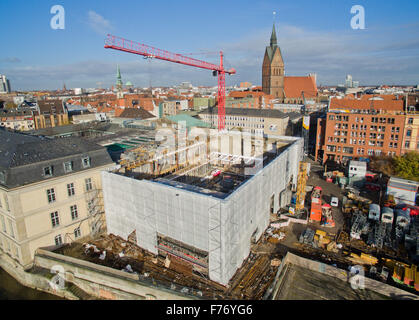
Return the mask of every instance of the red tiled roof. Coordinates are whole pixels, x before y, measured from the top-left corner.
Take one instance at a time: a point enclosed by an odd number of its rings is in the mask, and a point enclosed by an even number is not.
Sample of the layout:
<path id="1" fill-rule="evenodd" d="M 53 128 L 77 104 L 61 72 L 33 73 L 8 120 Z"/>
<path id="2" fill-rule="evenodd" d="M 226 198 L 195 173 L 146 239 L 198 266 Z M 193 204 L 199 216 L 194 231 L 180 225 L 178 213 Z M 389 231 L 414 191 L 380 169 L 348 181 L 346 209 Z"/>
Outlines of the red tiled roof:
<path id="1" fill-rule="evenodd" d="M 364 110 L 373 108 L 377 110 L 402 111 L 404 110 L 404 102 L 402 99 L 398 99 L 392 95 L 372 96 L 374 95 L 363 95 L 360 99 L 348 98 L 341 99 L 331 98 L 330 109 L 355 109 Z M 374 97 L 377 98 L 381 98 L 384 100 L 369 100 Z"/>
<path id="2" fill-rule="evenodd" d="M 124 109 L 120 108 L 116 108 L 114 109 L 115 111 L 115 117 L 121 117 L 119 116 L 123 113 Z"/>
<path id="3" fill-rule="evenodd" d="M 289 76 L 285 76 L 284 79 L 284 89 L 286 98 L 302 98 L 302 92 L 304 92 L 305 98 L 312 97 L 316 97 L 318 93 L 317 87 L 314 78 L 310 76 L 299 77 Z"/>

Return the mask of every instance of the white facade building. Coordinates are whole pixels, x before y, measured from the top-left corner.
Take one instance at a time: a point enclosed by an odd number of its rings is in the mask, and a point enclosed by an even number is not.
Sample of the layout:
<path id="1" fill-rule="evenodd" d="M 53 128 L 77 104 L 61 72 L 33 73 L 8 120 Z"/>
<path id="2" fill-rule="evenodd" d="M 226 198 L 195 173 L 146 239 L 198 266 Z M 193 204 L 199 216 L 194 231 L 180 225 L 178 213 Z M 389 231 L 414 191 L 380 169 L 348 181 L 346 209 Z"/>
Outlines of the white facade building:
<path id="1" fill-rule="evenodd" d="M 125 239 L 135 230 L 137 245 L 155 254 L 167 252 L 190 262 L 195 267 L 205 270 L 211 280 L 226 285 L 248 256 L 250 252 L 251 243 L 258 240 L 269 225 L 271 212 L 279 210 L 282 193 L 297 181 L 299 163 L 303 158 L 303 138 L 277 137 L 280 142 L 269 145 L 262 158 L 266 159 L 265 153 L 270 153 L 270 161 L 244 180 L 229 193 L 211 190 L 165 177 L 152 180 L 136 179 L 112 172 L 102 172 L 105 210 L 108 232 L 120 236 Z M 245 157 L 236 151 L 231 154 L 216 152 L 211 153 L 206 164 L 215 163 L 219 164 L 226 161 L 251 162 L 257 158 Z M 224 139 L 227 134 L 222 134 L 217 139 Z"/>

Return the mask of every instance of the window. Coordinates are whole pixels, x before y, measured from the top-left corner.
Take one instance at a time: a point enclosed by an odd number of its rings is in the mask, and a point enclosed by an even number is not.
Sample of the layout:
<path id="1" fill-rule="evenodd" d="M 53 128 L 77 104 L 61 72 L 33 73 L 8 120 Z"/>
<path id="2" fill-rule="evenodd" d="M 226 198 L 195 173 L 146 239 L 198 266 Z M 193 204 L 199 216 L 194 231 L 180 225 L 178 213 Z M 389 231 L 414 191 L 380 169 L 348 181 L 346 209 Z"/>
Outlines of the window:
<path id="1" fill-rule="evenodd" d="M 57 210 L 56 212 L 54 212 L 50 214 L 51 216 L 52 227 L 54 228 L 58 226 L 59 226 L 59 218 Z"/>
<path id="2" fill-rule="evenodd" d="M 71 184 L 67 184 L 67 186 L 68 196 L 70 197 L 75 195 L 74 183 L 69 183 Z"/>
<path id="3" fill-rule="evenodd" d="M 70 162 L 65 162 L 64 165 L 64 170 L 66 173 L 74 171 L 73 170 L 73 165 L 72 161 L 68 161 Z"/>
<path id="4" fill-rule="evenodd" d="M 82 164 L 83 168 L 87 168 L 90 167 L 90 159 L 89 157 L 86 157 L 82 158 Z"/>
<path id="5" fill-rule="evenodd" d="M 81 237 L 81 233 L 80 228 L 79 226 L 78 228 L 74 229 L 74 234 L 75 238 L 77 238 Z"/>
<path id="6" fill-rule="evenodd" d="M 78 214 L 77 205 L 74 205 L 70 207 L 71 214 L 72 220 L 76 220 L 78 218 Z"/>
<path id="7" fill-rule="evenodd" d="M 406 136 L 409 137 L 413 136 L 412 135 L 412 130 L 410 129 L 408 130 L 407 131 Z"/>
<path id="8" fill-rule="evenodd" d="M 44 167 L 43 169 L 43 173 L 45 177 L 51 177 L 53 175 L 53 171 L 52 166 L 47 166 L 49 167 Z"/>
<path id="9" fill-rule="evenodd" d="M 87 207 L 90 213 L 91 213 L 91 212 L 94 208 L 95 206 L 93 198 L 92 200 L 89 200 L 87 204 Z M 289 165 L 289 164 L 287 161 L 287 169 Z"/>
<path id="10" fill-rule="evenodd" d="M 413 124 L 414 119 L 413 118 L 409 118 L 408 120 L 408 124 Z"/>
<path id="11" fill-rule="evenodd" d="M 405 148 L 410 148 L 410 142 L 408 141 L 406 142 L 405 143 Z"/>
<path id="12" fill-rule="evenodd" d="M 89 191 L 93 189 L 92 182 L 91 178 L 87 178 L 86 180 L 85 178 L 86 191 Z"/>
<path id="13" fill-rule="evenodd" d="M 11 237 L 15 238 L 13 237 L 15 237 L 14 231 L 13 224 L 12 220 L 8 219 L 10 232 Z"/>
<path id="14" fill-rule="evenodd" d="M 62 239 L 61 235 L 57 235 L 54 240 L 55 240 L 55 245 L 58 246 L 62 244 L 63 242 L 62 243 Z"/>
<path id="15" fill-rule="evenodd" d="M 51 203 L 55 202 L 56 200 L 55 192 L 54 188 L 47 190 L 47 194 L 48 202 Z"/>

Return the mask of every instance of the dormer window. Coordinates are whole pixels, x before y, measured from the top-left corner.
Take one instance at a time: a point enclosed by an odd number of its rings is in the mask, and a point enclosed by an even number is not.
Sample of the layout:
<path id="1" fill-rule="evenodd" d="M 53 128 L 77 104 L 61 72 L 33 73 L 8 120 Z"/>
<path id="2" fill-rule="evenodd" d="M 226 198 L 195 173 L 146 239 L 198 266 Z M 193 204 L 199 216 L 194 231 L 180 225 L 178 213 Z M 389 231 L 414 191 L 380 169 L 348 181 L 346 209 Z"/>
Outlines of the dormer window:
<path id="1" fill-rule="evenodd" d="M 82 164 L 83 168 L 89 168 L 90 166 L 90 157 L 83 157 L 82 160 Z"/>
<path id="2" fill-rule="evenodd" d="M 44 167 L 43 169 L 43 173 L 45 177 L 51 177 L 53 174 L 53 170 L 52 166 L 47 166 L 49 167 Z"/>
<path id="3" fill-rule="evenodd" d="M 74 171 L 73 170 L 73 165 L 72 161 L 68 161 L 70 162 L 65 162 L 64 165 L 64 170 L 66 173 Z"/>

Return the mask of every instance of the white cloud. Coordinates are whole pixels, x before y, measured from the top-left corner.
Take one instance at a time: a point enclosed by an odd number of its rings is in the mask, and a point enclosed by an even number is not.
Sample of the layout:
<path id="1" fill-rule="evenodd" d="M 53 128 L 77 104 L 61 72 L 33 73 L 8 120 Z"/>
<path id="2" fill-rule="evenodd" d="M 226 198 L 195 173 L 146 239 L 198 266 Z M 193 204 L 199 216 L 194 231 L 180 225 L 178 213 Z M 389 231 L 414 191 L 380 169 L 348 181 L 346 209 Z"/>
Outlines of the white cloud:
<path id="1" fill-rule="evenodd" d="M 419 42 L 413 36 L 414 26 L 410 27 L 410 32 L 405 27 L 393 28 L 392 32 L 372 31 L 361 32 L 352 30 L 327 32 L 310 30 L 284 24 L 277 28 L 278 43 L 281 48 L 285 64 L 285 72 L 289 75 L 305 75 L 313 72 L 317 73 L 319 84 L 338 84 L 343 82 L 346 74 L 351 74 L 363 84 L 378 84 L 385 83 L 416 84 L 419 71 L 419 62 L 415 57 L 419 52 Z M 221 44 L 230 63 L 236 69 L 241 81 L 247 80 L 256 84 L 261 84 L 261 67 L 265 48 L 269 43 L 271 32 L 270 28 L 256 31 L 232 43 Z"/>
<path id="2" fill-rule="evenodd" d="M 320 32 L 282 24 L 277 30 L 278 40 L 285 62 L 286 75 L 305 75 L 314 71 L 318 76 L 318 84 L 343 84 L 346 74 L 350 74 L 363 85 L 386 84 L 417 84 L 419 71 L 418 49 L 419 44 L 415 37 L 414 26 L 393 31 L 381 32 L 372 31 Z M 150 84 L 154 86 L 168 86 L 177 84 L 183 81 L 190 81 L 196 85 L 217 85 L 217 78 L 213 77 L 210 71 L 154 59 L 150 62 L 135 56 L 120 56 L 114 61 L 90 60 L 70 64 L 51 66 L 23 66 L 19 64 L 9 65 L 4 71 L 11 80 L 14 88 L 29 89 L 43 88 L 50 89 L 61 88 L 64 81 L 68 87 L 94 87 L 98 81 L 109 87 L 116 82 L 116 61 L 119 60 L 123 81 L 130 81 L 136 86 L 144 87 Z M 258 86 L 261 82 L 261 69 L 265 48 L 268 44 L 272 29 L 266 28 L 249 34 L 234 42 L 214 45 L 215 47 L 222 48 L 225 54 L 225 68 L 236 68 L 237 74 L 226 78 L 227 85 L 236 84 L 247 80 Z M 113 26 L 99 15 L 94 20 L 106 32 Z M 218 64 L 218 56 L 206 56 L 201 59 Z"/>
<path id="3" fill-rule="evenodd" d="M 113 27 L 110 21 L 104 18 L 104 17 L 92 10 L 91 9 L 88 13 L 88 23 L 91 28 L 97 33 L 102 35 L 108 33 L 111 29 L 112 31 Z"/>
<path id="4" fill-rule="evenodd" d="M 19 58 L 15 57 L 8 57 L 4 58 L 0 58 L 0 62 L 9 63 L 19 63 L 22 61 Z"/>

